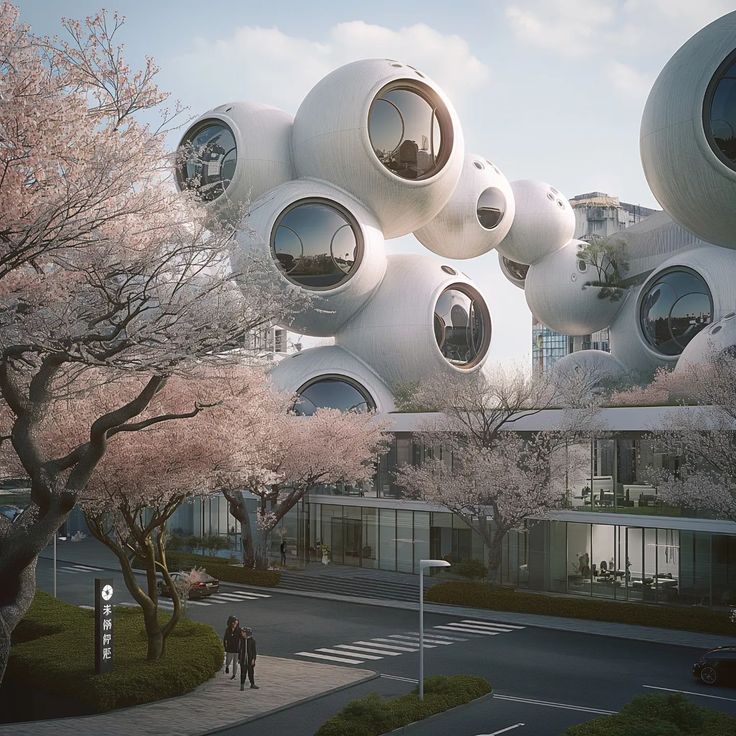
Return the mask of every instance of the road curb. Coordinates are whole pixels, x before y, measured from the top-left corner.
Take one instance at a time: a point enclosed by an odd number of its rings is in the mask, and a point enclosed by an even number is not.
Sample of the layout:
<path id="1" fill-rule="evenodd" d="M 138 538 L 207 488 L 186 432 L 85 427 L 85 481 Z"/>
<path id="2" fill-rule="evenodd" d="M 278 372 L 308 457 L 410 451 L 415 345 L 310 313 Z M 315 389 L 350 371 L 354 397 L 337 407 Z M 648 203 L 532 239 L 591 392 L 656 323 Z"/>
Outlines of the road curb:
<path id="1" fill-rule="evenodd" d="M 208 736 L 220 733 L 239 726 L 248 724 L 276 714 L 334 694 L 341 691 L 369 682 L 380 677 L 380 673 L 372 672 L 372 674 L 348 684 L 342 685 L 322 693 L 306 697 L 288 704 L 273 709 L 208 731 L 200 732 L 198 736 Z"/>

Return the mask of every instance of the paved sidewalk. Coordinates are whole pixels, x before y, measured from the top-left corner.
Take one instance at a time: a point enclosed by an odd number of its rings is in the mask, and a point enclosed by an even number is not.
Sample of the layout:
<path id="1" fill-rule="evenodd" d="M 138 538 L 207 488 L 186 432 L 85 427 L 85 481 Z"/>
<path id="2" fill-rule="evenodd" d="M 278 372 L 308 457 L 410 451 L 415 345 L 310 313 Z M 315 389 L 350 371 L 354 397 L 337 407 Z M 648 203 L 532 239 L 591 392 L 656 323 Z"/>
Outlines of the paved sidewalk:
<path id="1" fill-rule="evenodd" d="M 261 689 L 251 691 L 247 684 L 244 692 L 239 691 L 239 677 L 235 680 L 221 672 L 214 678 L 187 695 L 98 715 L 30 722 L 0 726 L 0 734 L 16 736 L 154 736 L 191 736 L 238 724 L 377 677 L 374 671 L 311 663 L 264 656 L 258 656 L 255 680 Z"/>

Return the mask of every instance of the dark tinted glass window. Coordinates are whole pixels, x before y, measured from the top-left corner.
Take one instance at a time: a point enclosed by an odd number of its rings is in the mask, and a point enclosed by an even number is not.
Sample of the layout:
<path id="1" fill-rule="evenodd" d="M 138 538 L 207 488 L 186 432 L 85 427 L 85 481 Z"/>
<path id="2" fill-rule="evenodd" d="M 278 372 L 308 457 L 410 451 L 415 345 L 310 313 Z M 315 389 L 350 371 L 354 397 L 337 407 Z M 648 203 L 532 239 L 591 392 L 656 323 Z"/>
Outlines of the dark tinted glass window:
<path id="1" fill-rule="evenodd" d="M 211 201 L 217 198 L 229 185 L 234 174 L 237 156 L 235 140 L 230 128 L 221 121 L 205 121 L 194 127 L 184 138 L 179 148 L 177 174 L 181 189 L 194 189 L 198 197 L 204 201 Z"/>
<path id="2" fill-rule="evenodd" d="M 291 207 L 279 218 L 274 228 L 272 247 L 274 255 L 281 269 L 289 279 L 305 287 L 318 289 L 333 288 L 348 279 L 359 260 L 360 250 L 356 227 L 346 213 L 332 204 L 311 201 Z"/>
<path id="3" fill-rule="evenodd" d="M 442 292 L 435 307 L 434 318 L 434 328 L 436 341 L 444 357 L 453 365 L 468 368 L 476 364 L 486 353 L 490 342 L 490 316 L 482 298 L 473 290 L 467 287 L 458 287 L 450 286 Z"/>
<path id="4" fill-rule="evenodd" d="M 502 256 L 504 265 L 509 274 L 515 279 L 521 281 L 525 281 L 529 269 L 529 265 L 519 263 Z"/>
<path id="5" fill-rule="evenodd" d="M 498 189 L 494 187 L 490 187 L 483 191 L 480 196 L 477 203 L 477 216 L 481 226 L 487 229 L 492 229 L 498 225 L 504 215 L 506 207 L 506 202 L 503 193 Z"/>
<path id="6" fill-rule="evenodd" d="M 311 416 L 320 408 L 331 408 L 346 411 L 366 412 L 374 409 L 375 405 L 366 391 L 353 382 L 342 378 L 330 377 L 320 379 L 307 384 L 298 391 L 299 395 L 294 407 L 294 412 L 300 415 Z"/>
<path id="7" fill-rule="evenodd" d="M 375 154 L 384 166 L 397 175 L 406 179 L 421 179 L 434 175 L 442 166 L 446 133 L 440 121 L 446 114 L 443 107 L 441 111 L 431 99 L 429 94 L 425 95 L 414 89 L 397 86 L 387 88 L 377 95 L 370 108 L 368 124 L 369 135 Z"/>
<path id="8" fill-rule="evenodd" d="M 705 128 L 711 144 L 720 153 L 720 157 L 736 169 L 736 54 L 716 74 L 709 89 L 710 93 L 706 96 L 705 121 Z"/>
<path id="9" fill-rule="evenodd" d="M 695 272 L 685 269 L 673 269 L 661 273 L 646 289 L 640 303 L 640 323 L 644 337 L 653 348 L 664 355 L 679 355 L 692 338 L 712 321 L 713 313 L 711 294 L 705 281 Z"/>

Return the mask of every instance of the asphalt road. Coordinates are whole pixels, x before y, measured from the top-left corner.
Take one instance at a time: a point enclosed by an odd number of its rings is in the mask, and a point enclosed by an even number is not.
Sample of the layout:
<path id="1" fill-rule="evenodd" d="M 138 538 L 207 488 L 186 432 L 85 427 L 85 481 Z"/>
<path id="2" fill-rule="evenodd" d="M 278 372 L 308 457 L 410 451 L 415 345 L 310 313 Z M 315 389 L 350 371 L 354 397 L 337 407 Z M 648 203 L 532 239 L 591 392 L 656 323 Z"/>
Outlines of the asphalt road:
<path id="1" fill-rule="evenodd" d="M 693 680 L 689 671 L 700 650 L 532 627 L 511 626 L 437 614 L 426 614 L 425 675 L 464 673 L 484 676 L 494 685 L 494 695 L 407 729 L 406 733 L 427 736 L 474 736 L 506 733 L 512 736 L 559 736 L 567 726 L 619 709 L 635 696 L 661 688 L 689 693 L 694 702 L 736 715 L 736 690 L 706 687 Z M 418 670 L 417 613 L 409 611 L 258 591 L 242 586 L 222 586 L 220 595 L 190 606 L 190 618 L 212 625 L 220 633 L 229 614 L 238 616 L 242 625 L 252 626 L 261 654 L 370 669 L 380 673 L 382 678 L 224 732 L 230 734 L 311 736 L 319 724 L 353 698 L 374 691 L 389 695 L 400 695 L 415 686 Z M 59 562 L 57 577 L 59 598 L 76 605 L 92 605 L 95 577 L 113 577 L 117 603 L 132 601 L 119 574 Z M 51 561 L 40 559 L 37 576 L 40 589 L 51 590 Z"/>

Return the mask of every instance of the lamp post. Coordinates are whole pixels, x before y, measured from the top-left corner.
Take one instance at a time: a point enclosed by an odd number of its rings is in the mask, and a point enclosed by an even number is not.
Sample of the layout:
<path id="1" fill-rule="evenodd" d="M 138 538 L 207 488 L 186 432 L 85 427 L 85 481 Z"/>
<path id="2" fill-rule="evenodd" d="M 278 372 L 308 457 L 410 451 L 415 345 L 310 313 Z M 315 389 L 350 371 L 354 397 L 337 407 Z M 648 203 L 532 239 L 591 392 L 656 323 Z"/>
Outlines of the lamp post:
<path id="1" fill-rule="evenodd" d="M 428 568 L 437 567 L 449 567 L 450 563 L 444 560 L 427 559 L 429 560 L 419 560 L 420 590 L 419 613 L 420 635 L 419 664 L 419 698 L 421 702 L 424 697 L 424 623 L 423 619 L 424 611 L 424 570 Z"/>

